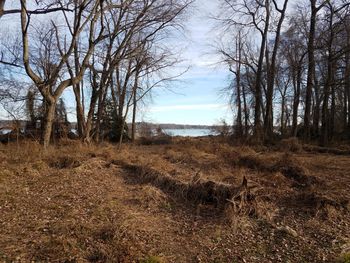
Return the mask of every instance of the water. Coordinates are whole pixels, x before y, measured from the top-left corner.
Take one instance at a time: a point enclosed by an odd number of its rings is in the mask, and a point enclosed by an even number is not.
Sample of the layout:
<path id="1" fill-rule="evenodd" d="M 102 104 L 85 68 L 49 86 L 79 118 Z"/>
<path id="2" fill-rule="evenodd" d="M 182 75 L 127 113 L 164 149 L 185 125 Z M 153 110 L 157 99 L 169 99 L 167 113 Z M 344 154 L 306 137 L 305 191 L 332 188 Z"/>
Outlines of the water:
<path id="1" fill-rule="evenodd" d="M 172 136 L 191 137 L 195 137 L 206 136 L 212 134 L 212 131 L 209 129 L 164 129 L 164 132 Z"/>
<path id="2" fill-rule="evenodd" d="M 4 135 L 8 134 L 12 132 L 12 130 L 8 129 L 0 129 L 0 135 Z"/>

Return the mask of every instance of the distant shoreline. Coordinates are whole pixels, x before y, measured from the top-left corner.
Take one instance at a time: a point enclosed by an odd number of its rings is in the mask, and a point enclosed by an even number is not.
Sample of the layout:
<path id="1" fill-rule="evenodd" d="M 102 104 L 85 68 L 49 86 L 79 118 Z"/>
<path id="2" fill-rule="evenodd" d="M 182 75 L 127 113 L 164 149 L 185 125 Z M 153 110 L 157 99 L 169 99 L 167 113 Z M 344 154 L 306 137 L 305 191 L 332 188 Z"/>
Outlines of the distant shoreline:
<path id="1" fill-rule="evenodd" d="M 143 125 L 146 125 L 152 128 L 171 129 L 213 129 L 220 127 L 219 125 L 201 125 L 181 124 L 161 123 L 159 124 L 155 123 L 141 122 L 137 122 L 135 126 L 139 127 Z M 14 122 L 11 120 L 0 120 L 0 128 L 5 126 L 9 126 L 11 122 Z M 21 126 L 25 127 L 25 124 L 30 121 L 24 120 L 18 120 L 21 124 Z M 70 123 L 72 127 L 76 127 L 76 122 L 70 122 Z M 129 123 L 127 124 L 130 126 L 133 124 Z"/>
<path id="2" fill-rule="evenodd" d="M 215 125 L 198 125 L 184 124 L 180 124 L 162 123 L 158 124 L 156 123 L 138 122 L 137 121 L 136 126 L 140 127 L 138 126 L 146 125 L 152 128 L 171 129 L 211 129 L 216 128 L 221 126 Z M 131 125 L 130 123 L 129 125 Z"/>

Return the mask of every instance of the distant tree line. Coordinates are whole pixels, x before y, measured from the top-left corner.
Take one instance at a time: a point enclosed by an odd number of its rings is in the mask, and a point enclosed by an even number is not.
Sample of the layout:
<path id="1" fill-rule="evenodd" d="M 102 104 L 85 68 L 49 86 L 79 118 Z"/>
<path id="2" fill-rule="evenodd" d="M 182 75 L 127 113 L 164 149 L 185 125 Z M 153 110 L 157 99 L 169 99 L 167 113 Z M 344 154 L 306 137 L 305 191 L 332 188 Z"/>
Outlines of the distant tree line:
<path id="1" fill-rule="evenodd" d="M 0 66 L 0 102 L 11 99 L 15 103 L 24 101 L 27 118 L 34 123 L 40 120 L 41 126 L 41 136 L 44 147 L 48 146 L 53 133 L 54 123 L 66 122 L 67 111 L 62 100 L 62 94 L 70 87 L 73 92 L 76 106 L 77 128 L 78 136 L 87 143 L 94 141 L 98 142 L 105 137 L 111 137 L 120 143 L 127 134 L 126 118 L 131 115 L 132 124 L 131 139 L 135 138 L 135 122 L 139 104 L 153 89 L 174 79 L 178 74 L 169 75 L 169 68 L 180 62 L 178 54 L 174 52 L 169 40 L 173 32 L 181 31 L 185 13 L 193 0 L 132 0 L 128 1 L 118 0 L 82 0 L 28 1 L 24 0 L 14 1 L 0 0 L 0 26 L 5 15 L 13 17 L 13 26 L 19 26 L 1 39 Z"/>
<path id="2" fill-rule="evenodd" d="M 220 14 L 216 17 L 219 27 L 224 30 L 220 40 L 217 44 L 217 48 L 232 75 L 231 82 L 228 90 L 231 96 L 235 114 L 234 131 L 237 138 L 250 138 L 257 142 L 268 142 L 279 137 L 299 137 L 308 143 L 311 139 L 324 146 L 335 140 L 343 139 L 350 140 L 350 2 L 346 0 L 302 0 L 298 1 L 256 0 L 220 0 Z"/>

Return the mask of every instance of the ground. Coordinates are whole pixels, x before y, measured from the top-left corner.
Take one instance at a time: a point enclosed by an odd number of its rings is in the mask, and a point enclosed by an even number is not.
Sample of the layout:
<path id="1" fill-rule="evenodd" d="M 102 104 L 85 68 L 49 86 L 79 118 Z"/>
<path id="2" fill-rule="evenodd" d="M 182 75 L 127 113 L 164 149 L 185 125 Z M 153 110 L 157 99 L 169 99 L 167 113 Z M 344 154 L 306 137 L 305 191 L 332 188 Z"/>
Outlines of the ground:
<path id="1" fill-rule="evenodd" d="M 0 262 L 219 262 L 349 262 L 350 242 L 349 190 L 350 182 L 350 155 L 311 152 L 283 145 L 274 149 L 232 146 L 215 138 L 179 139 L 159 145 L 123 145 L 121 150 L 115 145 L 86 146 L 74 141 L 67 141 L 44 152 L 35 142 L 25 142 L 20 144 L 0 145 Z"/>

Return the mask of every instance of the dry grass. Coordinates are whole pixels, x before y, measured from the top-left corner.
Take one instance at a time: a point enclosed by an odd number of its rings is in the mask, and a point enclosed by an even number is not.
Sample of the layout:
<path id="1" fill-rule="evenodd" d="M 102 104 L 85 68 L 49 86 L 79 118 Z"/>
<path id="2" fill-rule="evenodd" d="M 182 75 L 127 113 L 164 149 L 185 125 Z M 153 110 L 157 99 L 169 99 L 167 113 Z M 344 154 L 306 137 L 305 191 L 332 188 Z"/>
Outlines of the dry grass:
<path id="1" fill-rule="evenodd" d="M 340 258 L 346 263 L 350 237 L 349 214 L 350 157 L 330 154 L 306 153 L 295 149 L 295 141 L 286 143 L 291 145 L 288 151 L 273 151 L 262 148 L 233 147 L 211 138 L 177 139 L 166 145 L 124 145 L 120 151 L 115 145 L 88 146 L 72 141 L 66 141 L 43 152 L 40 145 L 32 142 L 24 142 L 19 149 L 14 145 L 0 145 L 0 262 L 168 262 L 335 262 Z M 244 177 L 248 182 L 242 184 Z"/>

